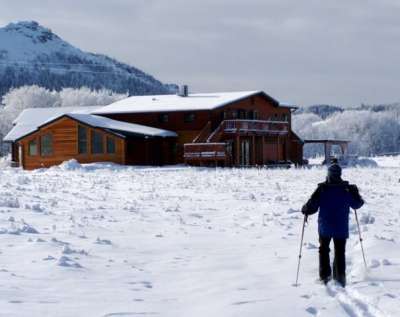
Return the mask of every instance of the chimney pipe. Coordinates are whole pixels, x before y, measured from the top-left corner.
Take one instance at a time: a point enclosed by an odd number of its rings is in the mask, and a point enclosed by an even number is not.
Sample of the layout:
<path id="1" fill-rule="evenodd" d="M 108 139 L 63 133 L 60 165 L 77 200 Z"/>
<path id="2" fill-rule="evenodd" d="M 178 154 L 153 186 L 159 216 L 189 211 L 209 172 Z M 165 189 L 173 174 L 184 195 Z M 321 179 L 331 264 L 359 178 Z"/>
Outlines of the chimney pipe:
<path id="1" fill-rule="evenodd" d="M 179 88 L 178 95 L 182 97 L 187 97 L 189 93 L 189 90 L 188 85 L 181 85 Z"/>

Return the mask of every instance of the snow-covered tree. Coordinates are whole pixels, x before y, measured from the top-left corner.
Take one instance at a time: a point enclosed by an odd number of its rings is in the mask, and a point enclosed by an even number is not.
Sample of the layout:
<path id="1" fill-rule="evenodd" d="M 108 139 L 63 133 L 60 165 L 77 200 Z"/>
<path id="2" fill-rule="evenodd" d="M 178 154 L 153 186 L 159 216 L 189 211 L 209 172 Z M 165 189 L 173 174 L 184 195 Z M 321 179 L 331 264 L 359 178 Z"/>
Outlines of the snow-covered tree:
<path id="1" fill-rule="evenodd" d="M 377 112 L 366 110 L 348 110 L 341 113 L 336 113 L 324 120 L 315 114 L 305 113 L 293 116 L 293 128 L 303 139 L 322 139 L 327 138 L 350 140 L 349 152 L 361 155 L 371 155 L 385 153 L 400 152 L 400 119 L 399 111 L 394 110 Z M 321 155 L 323 152 L 323 148 L 313 145 L 306 145 L 305 150 L 305 156 Z"/>
<path id="2" fill-rule="evenodd" d="M 59 94 L 57 92 L 53 92 L 41 87 L 35 85 L 33 86 L 25 86 L 12 90 L 3 97 L 2 102 L 4 106 L 4 110 L 11 115 L 16 117 L 23 110 L 27 108 L 48 107 L 57 107 L 61 106 L 61 102 Z"/>
<path id="3" fill-rule="evenodd" d="M 83 87 L 79 89 L 67 88 L 62 89 L 59 94 L 61 101 L 61 106 L 66 107 L 83 106 L 106 105 L 110 104 L 118 100 L 123 99 L 128 97 L 128 94 L 120 94 L 107 90 L 103 89 L 98 91 L 93 91 L 87 87 Z"/>
<path id="4" fill-rule="evenodd" d="M 27 108 L 48 107 L 75 107 L 102 105 L 107 105 L 129 96 L 126 94 L 118 94 L 108 90 L 93 91 L 86 87 L 78 88 L 80 89 L 64 88 L 59 92 L 50 90 L 35 85 L 33 86 L 25 86 L 11 90 L 3 97 L 0 109 L 0 140 L 5 136 L 12 127 L 12 123 L 23 109 Z M 0 142 L 0 156 L 5 150 L 5 146 Z"/>

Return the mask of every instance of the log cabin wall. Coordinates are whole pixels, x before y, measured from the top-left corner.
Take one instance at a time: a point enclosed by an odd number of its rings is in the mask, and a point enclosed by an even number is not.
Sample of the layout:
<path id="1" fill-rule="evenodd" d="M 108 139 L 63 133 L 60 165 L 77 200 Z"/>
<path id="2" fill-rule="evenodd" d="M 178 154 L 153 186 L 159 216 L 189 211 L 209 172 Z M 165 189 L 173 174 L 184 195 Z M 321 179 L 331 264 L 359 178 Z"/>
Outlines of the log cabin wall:
<path id="1" fill-rule="evenodd" d="M 30 170 L 43 167 L 48 167 L 59 164 L 67 160 L 75 158 L 79 163 L 104 162 L 112 162 L 120 164 L 125 164 L 125 139 L 100 129 L 90 127 L 84 124 L 78 122 L 67 117 L 63 117 L 43 127 L 38 131 L 20 140 L 19 143 L 22 147 L 22 156 L 23 168 Z M 92 154 L 91 141 L 92 131 L 99 132 L 102 136 L 104 154 Z M 87 150 L 87 154 L 78 154 L 78 128 L 79 124 L 87 129 L 87 140 L 86 144 Z M 47 155 L 41 155 L 41 138 L 49 133 L 52 137 L 52 153 Z M 115 142 L 115 154 L 106 154 L 107 144 L 107 137 L 112 138 Z M 29 150 L 29 145 L 30 141 L 36 141 L 37 146 L 36 155 L 30 155 Z"/>

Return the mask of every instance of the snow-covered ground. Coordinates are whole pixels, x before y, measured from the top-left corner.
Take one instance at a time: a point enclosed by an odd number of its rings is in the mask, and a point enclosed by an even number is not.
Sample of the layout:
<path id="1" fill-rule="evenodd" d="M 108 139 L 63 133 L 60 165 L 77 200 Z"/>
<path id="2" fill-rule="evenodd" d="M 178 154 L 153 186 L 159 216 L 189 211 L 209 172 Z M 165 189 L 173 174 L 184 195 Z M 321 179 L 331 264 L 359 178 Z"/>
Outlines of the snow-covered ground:
<path id="1" fill-rule="evenodd" d="M 316 282 L 318 274 L 318 250 L 316 216 L 312 217 L 306 229 L 300 273 L 300 286 L 294 287 L 298 256 L 302 218 L 299 209 L 325 175 L 325 168 L 277 170 L 253 169 L 203 169 L 179 167 L 159 168 L 137 168 L 98 164 L 82 166 L 70 162 L 58 167 L 30 172 L 8 167 L 3 161 L 0 173 L 0 316 L 136 316 L 140 315 L 183 316 L 398 316 L 400 312 L 400 257 L 399 198 L 400 158 L 392 158 L 389 167 L 344 169 L 344 178 L 358 184 L 367 203 L 359 212 L 369 270 L 364 269 L 356 226 L 351 216 L 351 233 L 347 248 L 348 286 L 344 291 L 334 285 L 324 286 Z"/>

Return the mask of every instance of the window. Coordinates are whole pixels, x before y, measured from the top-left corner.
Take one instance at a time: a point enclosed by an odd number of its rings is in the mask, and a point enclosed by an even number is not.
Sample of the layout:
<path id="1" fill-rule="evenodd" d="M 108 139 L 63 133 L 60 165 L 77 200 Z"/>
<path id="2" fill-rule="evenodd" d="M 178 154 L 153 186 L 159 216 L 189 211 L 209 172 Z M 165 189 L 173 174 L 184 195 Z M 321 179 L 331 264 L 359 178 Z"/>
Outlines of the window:
<path id="1" fill-rule="evenodd" d="M 162 123 L 167 123 L 169 119 L 168 114 L 160 114 L 158 118 L 159 122 Z"/>
<path id="2" fill-rule="evenodd" d="M 29 156 L 33 156 L 37 155 L 38 151 L 37 150 L 37 141 L 35 140 L 33 140 L 29 142 L 28 149 L 28 154 Z"/>
<path id="3" fill-rule="evenodd" d="M 255 111 L 251 110 L 247 112 L 247 119 L 252 120 L 256 119 L 254 117 L 254 112 Z"/>
<path id="4" fill-rule="evenodd" d="M 107 153 L 110 154 L 114 154 L 115 152 L 115 142 L 114 138 L 110 137 L 107 137 Z"/>
<path id="5" fill-rule="evenodd" d="M 239 109 L 238 112 L 238 118 L 241 119 L 246 119 L 246 111 L 242 109 Z"/>
<path id="6" fill-rule="evenodd" d="M 81 154 L 86 154 L 87 152 L 87 128 L 86 128 L 82 126 L 78 126 L 78 153 Z"/>
<path id="7" fill-rule="evenodd" d="M 253 114 L 253 118 L 254 120 L 258 120 L 259 119 L 259 115 L 257 110 L 254 110 Z"/>
<path id="8" fill-rule="evenodd" d="M 184 122 L 187 123 L 193 122 L 195 119 L 195 114 L 193 113 L 185 113 L 184 116 Z"/>
<path id="9" fill-rule="evenodd" d="M 103 142 L 103 134 L 99 132 L 95 131 L 92 131 L 91 136 L 91 150 L 92 154 L 100 154 L 104 153 Z"/>
<path id="10" fill-rule="evenodd" d="M 46 134 L 42 136 L 41 137 L 41 155 L 44 156 L 48 156 L 53 154 L 53 144 L 52 135 L 50 134 Z"/>
<path id="11" fill-rule="evenodd" d="M 283 114 L 282 117 L 282 121 L 287 122 L 288 121 L 288 117 L 287 114 Z"/>
<path id="12" fill-rule="evenodd" d="M 237 119 L 238 117 L 238 111 L 237 110 L 233 110 L 232 113 L 232 117 L 233 119 Z"/>

